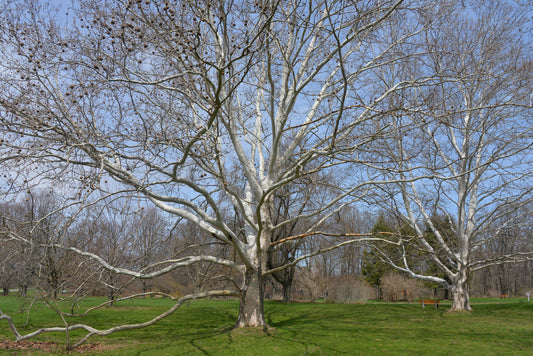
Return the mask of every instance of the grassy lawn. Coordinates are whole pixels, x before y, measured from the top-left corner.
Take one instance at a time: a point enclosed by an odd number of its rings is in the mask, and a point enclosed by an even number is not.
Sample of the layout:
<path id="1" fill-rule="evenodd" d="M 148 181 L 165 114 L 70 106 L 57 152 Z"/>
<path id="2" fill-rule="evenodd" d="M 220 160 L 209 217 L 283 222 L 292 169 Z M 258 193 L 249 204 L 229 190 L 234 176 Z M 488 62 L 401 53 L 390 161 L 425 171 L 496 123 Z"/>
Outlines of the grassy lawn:
<path id="1" fill-rule="evenodd" d="M 473 300 L 474 313 L 446 313 L 446 304 L 440 311 L 428 306 L 424 310 L 418 304 L 396 303 L 369 303 L 364 305 L 316 304 L 303 303 L 287 305 L 268 301 L 265 306 L 266 318 L 272 329 L 265 333 L 255 330 L 230 330 L 237 317 L 238 305 L 237 301 L 198 301 L 185 305 L 173 315 L 150 328 L 117 333 L 103 338 L 94 336 L 88 343 L 90 347 L 82 351 L 82 355 L 185 355 L 189 354 L 220 355 L 336 355 L 341 354 L 358 355 L 415 355 L 419 354 L 444 355 L 533 355 L 533 302 L 529 303 L 524 299 L 508 299 L 504 300 L 488 299 Z M 108 327 L 125 322 L 137 322 L 146 321 L 170 305 L 171 301 L 163 299 L 145 299 L 123 302 L 113 307 L 97 311 L 86 318 L 85 322 L 97 327 Z M 23 333 L 43 326 L 62 325 L 57 316 L 39 304 L 30 316 L 28 326 L 22 327 L 27 315 L 16 313 L 22 300 L 12 297 L 0 296 L 0 310 L 11 313 Z M 46 355 L 64 353 L 63 349 L 38 351 L 0 349 L 0 355 Z M 44 342 L 51 341 L 65 344 L 65 334 L 46 334 L 35 339 Z M 13 340 L 6 321 L 0 319 L 0 341 Z M 102 299 L 93 298 L 85 303 L 97 303 Z M 79 338 L 80 333 L 71 333 L 71 339 Z"/>

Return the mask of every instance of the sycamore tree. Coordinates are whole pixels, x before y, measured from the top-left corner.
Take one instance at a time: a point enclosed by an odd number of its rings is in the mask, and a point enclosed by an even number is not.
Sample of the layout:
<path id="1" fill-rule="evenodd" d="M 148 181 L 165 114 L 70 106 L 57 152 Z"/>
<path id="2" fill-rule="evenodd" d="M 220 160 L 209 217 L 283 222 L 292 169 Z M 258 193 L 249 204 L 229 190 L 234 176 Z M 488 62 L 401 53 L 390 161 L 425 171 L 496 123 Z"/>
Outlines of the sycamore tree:
<path id="1" fill-rule="evenodd" d="M 389 96 L 408 86 L 419 85 L 422 79 L 405 78 L 372 97 L 369 89 L 379 68 L 418 54 L 396 50 L 434 24 L 423 15 L 433 5 L 426 1 L 382 0 L 348 1 L 324 0 L 313 2 L 297 0 L 241 2 L 237 1 L 163 1 L 81 0 L 55 10 L 52 1 L 2 1 L 0 24 L 1 57 L 0 62 L 0 159 L 7 172 L 2 181 L 4 192 L 15 193 L 18 187 L 48 186 L 61 187 L 72 217 L 106 195 L 114 197 L 136 195 L 143 204 L 151 204 L 174 217 L 188 221 L 210 236 L 214 246 L 232 247 L 235 258 L 230 259 L 204 254 L 161 260 L 136 269 L 114 266 L 100 255 L 71 246 L 59 246 L 92 259 L 111 272 L 141 279 L 155 277 L 197 263 L 214 263 L 242 274 L 242 282 L 237 290 L 209 291 L 181 298 L 172 309 L 149 322 L 101 330 L 80 323 L 53 330 L 86 329 L 88 336 L 148 325 L 171 313 L 187 299 L 220 295 L 240 295 L 240 311 L 235 327 L 266 327 L 263 309 L 263 284 L 265 277 L 321 252 L 317 249 L 269 270 L 268 255 L 275 231 L 300 219 L 311 237 L 334 212 L 365 194 L 370 181 L 356 163 L 337 159 L 339 154 L 357 156 L 357 151 L 383 134 L 370 124 L 383 113 L 379 107 Z M 295 208 L 282 219 L 273 219 L 275 193 L 319 171 L 336 173 L 336 191 L 311 210 Z M 24 240 L 13 231 L 2 230 L 2 239 Z M 277 246 L 296 240 L 288 238 L 276 241 Z M 242 224 L 231 224 L 232 216 L 238 216 Z M 19 340 L 47 330 L 22 336 L 14 329 Z"/>
<path id="2" fill-rule="evenodd" d="M 383 174 L 384 180 L 397 179 L 396 183 L 380 185 L 381 192 L 390 197 L 387 207 L 400 215 L 414 230 L 415 239 L 405 237 L 402 242 L 405 251 L 415 249 L 426 257 L 436 269 L 434 273 L 416 271 L 409 261 L 407 251 L 401 260 L 387 259 L 390 264 L 414 277 L 441 284 L 449 290 L 453 297 L 452 311 L 471 310 L 468 292 L 468 285 L 472 272 L 492 265 L 526 260 L 533 257 L 532 251 L 506 252 L 487 259 L 477 252 L 492 241 L 508 238 L 510 244 L 518 237 L 506 233 L 521 221 L 519 214 L 511 214 L 531 202 L 533 174 L 532 157 L 533 140 L 532 109 L 532 84 L 533 64 L 531 54 L 530 20 L 520 7 L 512 2 L 489 1 L 485 2 L 464 2 L 429 31 L 421 49 L 425 54 L 413 66 L 395 64 L 382 74 L 382 83 L 396 82 L 398 77 L 420 76 L 419 72 L 432 73 L 440 80 L 425 87 L 409 89 L 390 97 L 386 105 L 399 109 L 394 114 L 386 117 L 380 124 L 395 128 L 396 134 L 374 146 L 377 151 L 369 152 L 376 160 L 375 169 Z M 494 229 L 494 221 L 499 221 L 499 228 Z M 436 223 L 435 216 L 439 216 L 441 223 Z"/>

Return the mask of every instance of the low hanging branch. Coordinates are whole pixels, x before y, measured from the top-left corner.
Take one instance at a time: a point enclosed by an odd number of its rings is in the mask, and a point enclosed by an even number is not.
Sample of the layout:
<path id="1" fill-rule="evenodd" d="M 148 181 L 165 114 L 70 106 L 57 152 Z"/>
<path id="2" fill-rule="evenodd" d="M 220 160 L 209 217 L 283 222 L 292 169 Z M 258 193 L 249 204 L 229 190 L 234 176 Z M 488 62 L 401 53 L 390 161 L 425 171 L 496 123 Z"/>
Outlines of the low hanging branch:
<path id="1" fill-rule="evenodd" d="M 40 334 L 52 332 L 61 332 L 68 333 L 73 330 L 82 329 L 87 331 L 87 334 L 83 337 L 76 344 L 67 347 L 70 349 L 76 348 L 85 342 L 91 337 L 95 335 L 100 336 L 105 336 L 120 331 L 144 328 L 152 325 L 172 314 L 182 306 L 186 301 L 218 296 L 240 296 L 239 292 L 230 290 L 221 290 L 187 295 L 178 299 L 172 297 L 176 302 L 171 308 L 148 321 L 142 323 L 132 324 L 126 324 L 117 326 L 107 329 L 100 330 L 85 324 L 77 324 L 65 327 L 56 327 L 42 328 L 25 335 L 21 335 L 15 325 L 11 317 L 0 310 L 0 319 L 6 320 L 16 337 L 16 341 L 22 341 L 36 336 Z M 115 302 L 149 294 L 162 294 L 160 293 L 144 293 L 115 300 Z M 99 305 L 97 308 L 107 304 L 106 303 Z M 88 310 L 93 310 L 96 308 L 91 308 Z"/>
<path id="2" fill-rule="evenodd" d="M 309 237 L 311 236 L 320 235 L 332 237 L 365 237 L 364 241 L 380 241 L 392 244 L 399 245 L 404 238 L 411 239 L 415 238 L 415 236 L 402 235 L 397 233 L 391 232 L 367 233 L 331 233 L 320 231 L 314 231 L 288 237 L 271 243 L 271 246 L 279 245 L 290 241 Z M 396 242 L 385 239 L 379 238 L 371 238 L 370 240 L 367 238 L 376 234 L 387 235 L 392 236 L 396 236 L 400 237 L 400 241 Z M 357 240 L 351 240 L 355 242 Z"/>
<path id="3" fill-rule="evenodd" d="M 194 256 L 189 256 L 177 259 L 170 259 L 157 262 L 150 265 L 139 271 L 135 271 L 125 268 L 116 267 L 97 254 L 90 252 L 81 250 L 75 247 L 52 243 L 48 244 L 35 243 L 13 232 L 8 230 L 4 232 L 0 230 L 0 238 L 5 234 L 4 241 L 18 241 L 33 247 L 39 247 L 46 248 L 51 247 L 73 252 L 81 256 L 87 257 L 97 263 L 105 269 L 114 273 L 125 275 L 141 279 L 147 279 L 156 277 L 162 275 L 180 267 L 188 266 L 202 262 L 209 262 L 240 270 L 243 266 L 233 261 L 213 256 L 206 255 Z M 146 270 L 157 268 L 154 272 L 146 272 Z"/>
<path id="4" fill-rule="evenodd" d="M 506 255 L 504 255 L 493 258 L 477 261 L 471 264 L 471 270 L 476 271 L 493 266 L 511 263 L 518 263 L 522 262 L 533 261 L 533 251 L 529 252 L 518 252 Z"/>

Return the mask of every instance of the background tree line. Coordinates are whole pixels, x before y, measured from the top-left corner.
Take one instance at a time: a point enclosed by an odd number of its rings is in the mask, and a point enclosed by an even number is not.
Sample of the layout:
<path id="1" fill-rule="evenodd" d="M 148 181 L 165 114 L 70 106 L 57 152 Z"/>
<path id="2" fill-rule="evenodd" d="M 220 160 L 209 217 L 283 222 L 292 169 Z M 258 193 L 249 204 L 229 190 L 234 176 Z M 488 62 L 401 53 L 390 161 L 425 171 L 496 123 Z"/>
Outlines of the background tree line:
<path id="1" fill-rule="evenodd" d="M 1 205 L 3 222 L 32 242 L 31 248 L 24 242 L 12 242 L 3 246 L 2 255 L 0 287 L 6 296 L 11 290 L 25 298 L 29 288 L 36 289 L 41 296 L 54 299 L 66 295 L 104 295 L 111 301 L 129 293 L 147 293 L 155 291 L 177 296 L 201 292 L 240 283 L 239 277 L 210 263 L 187 267 L 186 271 L 174 272 L 149 280 L 124 278 L 79 255 L 50 246 L 50 242 L 64 244 L 81 250 L 97 253 L 115 266 L 134 269 L 150 268 L 153 262 L 187 255 L 192 249 L 197 253 L 210 253 L 221 258 L 235 259 L 230 250 L 219 249 L 211 244 L 208 236 L 201 237 L 202 232 L 187 222 L 176 223 L 156 209 L 148 207 L 121 206 L 115 202 L 83 211 L 85 216 L 77 216 L 77 223 L 69 223 L 64 211 L 56 211 L 60 198 L 50 190 L 27 194 L 27 201 Z M 319 299 L 337 302 L 362 302 L 372 298 L 388 300 L 412 300 L 419 297 L 450 298 L 449 291 L 434 283 L 421 283 L 397 271 L 388 260 L 401 259 L 404 253 L 397 246 L 384 243 L 350 245 L 306 260 L 278 275 L 273 274 L 266 284 L 266 298 L 286 301 L 313 301 Z M 533 288 L 533 273 L 531 261 L 512 264 L 498 264 L 473 273 L 469 286 L 472 295 L 498 297 L 502 295 L 515 296 L 522 295 Z M 411 230 L 395 216 L 346 209 L 339 212 L 330 222 L 341 231 L 370 231 L 376 236 L 414 236 Z M 526 253 L 532 249 L 531 212 L 527 208 L 522 220 L 507 237 L 492 241 L 476 251 L 476 255 L 486 259 L 511 253 Z M 316 248 L 307 245 L 319 244 L 321 249 L 335 245 L 339 237 L 326 239 L 322 237 L 296 243 L 272 254 L 272 266 L 278 265 Z M 438 268 L 417 253 L 415 246 L 408 254 L 416 272 L 438 275 Z M 444 217 L 434 216 L 431 221 L 450 239 L 454 238 L 453 229 Z M 498 230 L 499 222 L 494 224 L 494 231 Z M 425 233 L 431 236 L 432 232 L 428 227 Z"/>

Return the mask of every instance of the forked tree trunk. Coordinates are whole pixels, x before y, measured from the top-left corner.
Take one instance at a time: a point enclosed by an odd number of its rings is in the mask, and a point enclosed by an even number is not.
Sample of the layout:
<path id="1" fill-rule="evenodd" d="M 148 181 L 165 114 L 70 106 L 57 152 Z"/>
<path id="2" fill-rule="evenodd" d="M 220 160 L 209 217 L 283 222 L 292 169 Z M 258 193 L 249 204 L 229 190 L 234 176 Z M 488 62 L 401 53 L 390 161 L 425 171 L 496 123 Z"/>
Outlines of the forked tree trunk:
<path id="1" fill-rule="evenodd" d="M 452 282 L 451 291 L 453 300 L 452 301 L 452 308 L 448 311 L 472 311 L 470 304 L 466 280 L 467 282 L 466 272 Z"/>
<path id="2" fill-rule="evenodd" d="M 20 297 L 25 298 L 27 297 L 27 293 L 28 287 L 26 286 L 22 286 L 19 288 L 20 296 Z"/>
<path id="3" fill-rule="evenodd" d="M 247 269 L 245 276 L 245 282 L 241 293 L 239 316 L 234 328 L 249 327 L 258 327 L 262 328 L 267 326 L 265 319 L 263 305 L 264 299 L 264 285 L 261 276 L 260 270 L 254 269 L 253 270 Z"/>
<path id="4" fill-rule="evenodd" d="M 291 301 L 292 284 L 292 280 L 288 281 L 286 281 L 286 282 L 282 284 L 283 294 L 283 302 L 286 303 L 290 303 Z"/>

